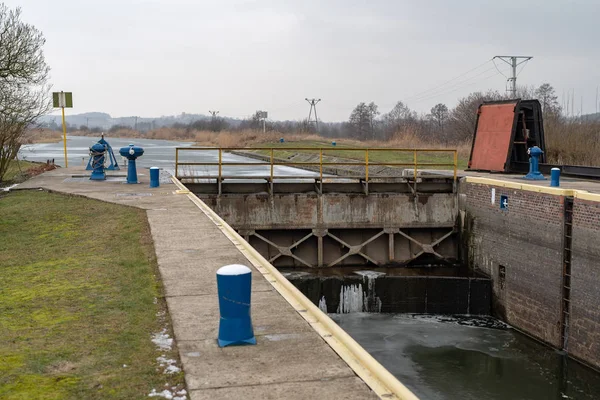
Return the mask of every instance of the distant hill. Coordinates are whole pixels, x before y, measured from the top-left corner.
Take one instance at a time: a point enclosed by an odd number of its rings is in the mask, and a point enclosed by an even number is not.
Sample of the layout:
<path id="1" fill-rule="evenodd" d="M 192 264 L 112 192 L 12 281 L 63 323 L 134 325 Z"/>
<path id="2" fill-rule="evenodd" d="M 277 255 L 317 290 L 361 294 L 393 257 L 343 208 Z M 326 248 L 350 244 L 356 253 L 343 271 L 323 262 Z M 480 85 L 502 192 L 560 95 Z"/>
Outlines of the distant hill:
<path id="1" fill-rule="evenodd" d="M 590 114 L 586 114 L 581 117 L 583 120 L 587 120 L 600 121 L 600 113 L 592 113 Z"/>
<path id="2" fill-rule="evenodd" d="M 100 112 L 90 112 L 86 113 L 69 115 L 65 118 L 68 125 L 77 127 L 86 126 L 91 129 L 96 127 L 105 130 L 117 125 L 135 128 L 143 132 L 162 127 L 169 127 L 175 124 L 188 124 L 195 121 L 209 119 L 210 116 L 199 114 L 192 114 L 184 113 L 174 116 L 148 117 L 137 117 L 133 116 L 125 117 L 111 117 L 109 114 Z M 42 126 L 54 129 L 61 125 L 61 117 L 57 115 L 47 115 L 40 118 L 39 122 Z M 236 126 L 240 124 L 241 120 L 227 117 L 222 118 L 228 122 L 230 126 Z"/>

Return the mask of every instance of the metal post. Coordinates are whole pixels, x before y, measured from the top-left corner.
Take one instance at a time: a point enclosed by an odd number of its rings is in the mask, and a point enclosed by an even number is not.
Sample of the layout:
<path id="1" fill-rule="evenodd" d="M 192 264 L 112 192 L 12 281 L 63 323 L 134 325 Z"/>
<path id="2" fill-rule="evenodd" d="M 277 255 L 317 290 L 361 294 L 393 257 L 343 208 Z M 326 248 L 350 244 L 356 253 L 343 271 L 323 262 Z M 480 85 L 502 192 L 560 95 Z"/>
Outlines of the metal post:
<path id="1" fill-rule="evenodd" d="M 274 174 L 274 150 L 272 147 L 270 150 L 270 178 L 271 182 L 273 182 Z"/>
<path id="2" fill-rule="evenodd" d="M 178 156 L 179 148 L 176 148 L 175 163 L 175 178 L 177 179 L 179 178 L 178 173 Z"/>
<path id="3" fill-rule="evenodd" d="M 517 75 L 516 71 L 517 63 L 517 58 L 515 57 L 511 57 L 512 69 L 512 90 L 513 98 L 516 97 L 517 90 L 516 83 Z"/>
<path id="4" fill-rule="evenodd" d="M 367 148 L 365 151 L 365 179 L 368 184 L 369 174 L 369 151 Z"/>
<path id="5" fill-rule="evenodd" d="M 222 193 L 222 150 L 223 149 L 219 148 L 219 152 L 218 163 L 219 163 L 218 168 L 218 193 L 219 197 Z"/>
<path id="6" fill-rule="evenodd" d="M 65 167 L 68 168 L 67 146 L 66 139 L 66 131 L 65 112 L 64 108 L 65 109 L 64 105 L 61 107 L 62 111 L 62 115 L 63 135 L 64 153 L 65 163 Z"/>
<path id="7" fill-rule="evenodd" d="M 453 151 L 454 159 L 454 173 L 453 177 L 455 183 L 456 182 L 457 176 L 457 150 L 455 150 Z"/>
<path id="8" fill-rule="evenodd" d="M 413 176 L 416 183 L 417 173 L 417 152 L 415 149 L 413 153 L 414 169 L 414 174 Z"/>
<path id="9" fill-rule="evenodd" d="M 498 58 L 508 64 L 511 68 L 512 76 L 508 80 L 511 84 L 510 91 L 513 97 L 516 97 L 517 93 L 517 88 L 516 84 L 517 76 L 517 72 L 516 70 L 517 66 L 534 58 L 530 56 L 496 56 L 492 59 Z M 517 62 L 518 58 L 523 60 L 521 62 Z M 502 73 L 499 69 L 498 72 Z"/>
<path id="10" fill-rule="evenodd" d="M 414 194 L 416 195 L 417 176 L 417 150 L 414 150 Z"/>
<path id="11" fill-rule="evenodd" d="M 219 148 L 219 152 L 218 163 L 219 163 L 218 168 L 218 173 L 219 181 L 221 181 L 222 177 L 222 150 L 223 149 Z"/>

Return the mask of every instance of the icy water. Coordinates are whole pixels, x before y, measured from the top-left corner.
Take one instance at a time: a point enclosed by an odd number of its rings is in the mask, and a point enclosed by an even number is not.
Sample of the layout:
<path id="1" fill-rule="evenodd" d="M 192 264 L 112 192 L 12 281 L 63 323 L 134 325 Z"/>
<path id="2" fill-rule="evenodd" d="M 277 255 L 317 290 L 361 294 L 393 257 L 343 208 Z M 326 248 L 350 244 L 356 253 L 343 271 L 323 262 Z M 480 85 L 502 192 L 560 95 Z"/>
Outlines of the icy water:
<path id="1" fill-rule="evenodd" d="M 535 400 L 558 399 L 600 399 L 600 374 L 562 356 L 557 352 L 515 331 L 506 325 L 490 317 L 456 317 L 423 315 L 355 313 L 351 314 L 330 314 L 333 319 L 375 358 L 421 399 L 528 399 Z"/>
<path id="2" fill-rule="evenodd" d="M 161 168 L 173 174 L 175 166 L 175 147 L 191 147 L 194 143 L 163 140 L 120 138 L 114 138 L 106 137 L 114 152 L 118 162 L 122 167 L 122 161 L 118 149 L 132 143 L 144 149 L 144 155 L 137 160 L 137 166 L 141 168 L 148 168 L 153 166 Z M 64 160 L 63 141 L 52 143 L 42 143 L 23 146 L 18 154 L 20 159 L 43 162 L 54 159 L 57 165 L 64 166 Z M 70 166 L 80 166 L 89 159 L 89 147 L 98 141 L 100 137 L 67 136 L 67 153 Z M 270 166 L 225 166 L 222 171 L 223 175 L 250 176 L 268 176 L 270 172 Z M 180 153 L 179 161 L 200 162 L 218 162 L 218 151 L 185 151 Z M 179 175 L 192 174 L 211 175 L 215 177 L 218 173 L 218 166 L 195 167 L 188 166 L 180 168 Z M 297 176 L 312 176 L 317 174 L 311 172 L 283 166 L 275 166 L 274 173 L 278 176 L 292 177 Z M 223 163 L 231 162 L 257 163 L 260 161 L 223 152 L 222 159 Z"/>

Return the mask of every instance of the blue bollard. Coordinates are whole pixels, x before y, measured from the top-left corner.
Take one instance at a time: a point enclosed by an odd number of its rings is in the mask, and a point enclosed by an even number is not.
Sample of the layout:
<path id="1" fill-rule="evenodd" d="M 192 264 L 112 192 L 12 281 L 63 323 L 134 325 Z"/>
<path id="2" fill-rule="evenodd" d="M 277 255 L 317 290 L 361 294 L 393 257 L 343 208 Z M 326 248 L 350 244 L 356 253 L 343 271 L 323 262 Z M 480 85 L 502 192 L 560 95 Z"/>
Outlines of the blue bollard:
<path id="1" fill-rule="evenodd" d="M 150 170 L 150 187 L 153 188 L 159 187 L 160 183 L 159 181 L 160 169 L 157 167 L 151 167 Z"/>
<path id="2" fill-rule="evenodd" d="M 336 142 L 334 141 L 331 142 L 332 146 L 336 146 Z"/>
<path id="3" fill-rule="evenodd" d="M 539 157 L 544 153 L 538 146 L 533 146 L 532 148 L 528 149 L 528 153 L 530 156 L 529 164 L 530 162 L 530 169 L 528 174 L 523 178 L 530 180 L 545 180 L 546 178 L 540 173 L 539 168 Z"/>
<path id="4" fill-rule="evenodd" d="M 217 272 L 217 279 L 220 315 L 218 342 L 218 346 L 223 347 L 233 345 L 256 344 L 256 340 L 253 332 L 251 317 L 251 283 L 252 276 L 251 271 L 248 267 L 237 264 L 221 267 Z"/>
<path id="5" fill-rule="evenodd" d="M 140 147 L 135 146 L 131 143 L 128 147 L 122 147 L 119 151 L 120 155 L 128 159 L 128 163 L 127 184 L 137 184 L 138 182 L 137 180 L 136 159 L 144 154 L 144 150 Z"/>
<path id="6" fill-rule="evenodd" d="M 280 143 L 284 143 L 285 139 L 284 141 L 284 138 L 280 138 L 279 141 Z"/>
<path id="7" fill-rule="evenodd" d="M 553 187 L 559 187 L 560 185 L 560 172 L 561 172 L 559 168 L 552 168 L 551 171 L 551 181 L 550 186 Z"/>

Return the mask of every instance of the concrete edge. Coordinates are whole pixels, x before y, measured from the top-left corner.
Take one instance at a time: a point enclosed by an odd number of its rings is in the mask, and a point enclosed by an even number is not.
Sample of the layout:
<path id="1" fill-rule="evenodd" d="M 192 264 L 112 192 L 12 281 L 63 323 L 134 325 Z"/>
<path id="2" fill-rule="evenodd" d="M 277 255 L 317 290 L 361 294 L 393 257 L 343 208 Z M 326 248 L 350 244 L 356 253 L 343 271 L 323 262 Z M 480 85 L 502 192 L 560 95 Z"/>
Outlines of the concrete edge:
<path id="1" fill-rule="evenodd" d="M 382 399 L 419 400 L 414 394 L 376 360 L 331 319 L 308 299 L 259 253 L 252 247 L 230 226 L 194 194 L 189 192 L 185 186 L 176 178 L 172 177 L 173 182 L 180 188 L 182 194 L 186 194 L 189 198 L 228 238 L 278 292 L 309 324 L 368 386 Z"/>
<path id="2" fill-rule="evenodd" d="M 505 181 L 497 179 L 467 176 L 464 178 L 467 183 L 472 183 L 490 185 L 521 190 L 560 196 L 573 197 L 584 200 L 600 202 L 600 194 L 592 193 L 583 190 L 575 189 L 567 189 L 534 185 L 530 184 Z"/>

